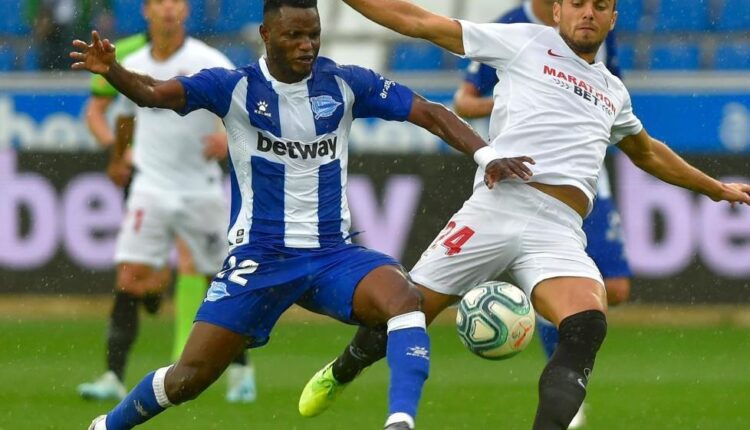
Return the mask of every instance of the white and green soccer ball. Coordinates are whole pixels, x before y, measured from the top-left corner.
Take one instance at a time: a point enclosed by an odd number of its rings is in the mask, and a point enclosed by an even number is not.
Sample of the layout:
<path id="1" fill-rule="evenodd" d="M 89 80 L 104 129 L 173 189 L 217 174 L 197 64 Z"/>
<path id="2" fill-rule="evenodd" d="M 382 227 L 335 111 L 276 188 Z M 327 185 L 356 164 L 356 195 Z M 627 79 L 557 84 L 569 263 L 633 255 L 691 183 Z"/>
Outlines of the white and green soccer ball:
<path id="1" fill-rule="evenodd" d="M 535 313 L 525 293 L 519 288 L 509 283 L 496 281 L 490 281 L 478 285 L 463 296 L 459 304 L 456 319 L 456 324 L 459 337 L 463 344 L 473 353 L 483 358 L 493 360 L 500 360 L 510 358 L 525 349 L 533 336 L 535 324 Z"/>

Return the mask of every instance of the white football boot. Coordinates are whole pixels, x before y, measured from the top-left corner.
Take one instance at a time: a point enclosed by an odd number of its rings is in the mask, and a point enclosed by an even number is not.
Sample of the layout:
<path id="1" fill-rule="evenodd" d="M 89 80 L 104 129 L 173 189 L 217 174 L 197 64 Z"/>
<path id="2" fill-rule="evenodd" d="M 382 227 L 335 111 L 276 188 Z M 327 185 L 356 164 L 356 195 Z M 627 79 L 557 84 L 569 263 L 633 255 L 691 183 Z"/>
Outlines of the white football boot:
<path id="1" fill-rule="evenodd" d="M 115 374 L 114 372 L 109 371 L 105 373 L 94 382 L 80 384 L 77 388 L 78 393 L 85 399 L 98 400 L 123 400 L 127 394 L 127 390 L 123 384 Z"/>

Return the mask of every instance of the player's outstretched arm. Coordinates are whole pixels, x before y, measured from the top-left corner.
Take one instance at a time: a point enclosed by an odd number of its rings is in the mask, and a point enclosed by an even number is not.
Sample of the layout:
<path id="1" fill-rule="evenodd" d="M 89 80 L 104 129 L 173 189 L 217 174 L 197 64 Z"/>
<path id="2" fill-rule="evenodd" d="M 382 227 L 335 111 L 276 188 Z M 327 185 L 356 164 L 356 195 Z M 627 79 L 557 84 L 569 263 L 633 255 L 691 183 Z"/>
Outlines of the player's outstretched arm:
<path id="1" fill-rule="evenodd" d="M 712 178 L 688 163 L 680 157 L 662 142 L 651 137 L 643 129 L 640 133 L 625 137 L 617 146 L 640 168 L 650 174 L 664 181 L 705 195 L 716 201 L 727 201 L 733 203 L 741 203 L 750 204 L 750 184 L 724 183 Z"/>
<path id="2" fill-rule="evenodd" d="M 160 81 L 146 75 L 137 74 L 122 67 L 115 59 L 115 46 L 107 39 L 101 39 L 97 31 L 92 31 L 92 42 L 88 44 L 80 40 L 73 41 L 74 51 L 69 54 L 75 61 L 70 67 L 75 70 L 85 70 L 102 75 L 121 93 L 129 98 L 140 106 L 178 110 L 182 109 L 186 103 L 185 93 L 181 83 L 176 80 Z"/>
<path id="3" fill-rule="evenodd" d="M 460 55 L 464 54 L 463 36 L 461 25 L 456 21 L 447 17 L 435 14 L 407 1 L 399 0 L 343 0 L 350 6 L 372 21 L 407 36 L 428 40 L 452 52 Z"/>
<path id="4" fill-rule="evenodd" d="M 533 175 L 526 163 L 535 164 L 532 158 L 524 156 L 508 158 L 501 158 L 468 124 L 447 108 L 440 104 L 431 102 L 415 94 L 414 99 L 408 121 L 425 129 L 442 139 L 454 148 L 468 155 L 473 156 L 475 160 L 485 171 L 485 183 L 489 188 L 493 188 L 494 183 L 503 179 L 515 177 L 527 180 Z"/>

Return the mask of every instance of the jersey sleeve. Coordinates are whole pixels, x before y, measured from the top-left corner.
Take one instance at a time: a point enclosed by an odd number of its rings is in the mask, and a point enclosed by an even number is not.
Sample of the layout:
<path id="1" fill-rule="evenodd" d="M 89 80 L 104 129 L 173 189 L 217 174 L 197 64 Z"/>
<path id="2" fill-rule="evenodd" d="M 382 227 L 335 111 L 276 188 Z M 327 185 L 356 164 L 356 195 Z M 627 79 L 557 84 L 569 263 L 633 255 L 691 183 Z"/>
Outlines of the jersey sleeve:
<path id="1" fill-rule="evenodd" d="M 182 116 L 199 109 L 206 109 L 220 117 L 226 116 L 229 110 L 233 91 L 237 83 L 242 77 L 242 73 L 236 70 L 230 70 L 223 68 L 213 68 L 209 69 L 204 69 L 199 72 L 189 76 L 181 76 L 176 78 L 182 85 L 185 92 L 186 103 L 182 110 L 176 112 Z"/>
<path id="2" fill-rule="evenodd" d="M 520 52 L 524 46 L 528 43 L 546 27 L 530 24 L 511 24 L 489 23 L 478 24 L 468 21 L 458 20 L 462 27 L 462 32 L 464 48 L 464 57 L 497 68 L 502 68 L 508 65 Z"/>
<path id="3" fill-rule="evenodd" d="M 355 99 L 352 112 L 354 118 L 379 118 L 387 120 L 403 121 L 407 119 L 411 111 L 414 93 L 407 87 L 387 79 L 371 70 L 355 66 L 342 66 L 342 68 L 348 68 L 349 74 L 347 81 L 353 91 Z"/>
<path id="4" fill-rule="evenodd" d="M 620 111 L 615 118 L 611 131 L 610 140 L 610 144 L 618 144 L 623 138 L 640 133 L 643 129 L 643 126 L 641 122 L 636 116 L 633 111 L 630 95 L 626 93 L 626 99 Z"/>
<path id="5" fill-rule="evenodd" d="M 473 85 L 483 97 L 490 94 L 498 81 L 497 73 L 495 69 L 485 64 L 479 63 L 475 61 L 472 61 L 467 68 L 464 78 L 464 81 Z"/>

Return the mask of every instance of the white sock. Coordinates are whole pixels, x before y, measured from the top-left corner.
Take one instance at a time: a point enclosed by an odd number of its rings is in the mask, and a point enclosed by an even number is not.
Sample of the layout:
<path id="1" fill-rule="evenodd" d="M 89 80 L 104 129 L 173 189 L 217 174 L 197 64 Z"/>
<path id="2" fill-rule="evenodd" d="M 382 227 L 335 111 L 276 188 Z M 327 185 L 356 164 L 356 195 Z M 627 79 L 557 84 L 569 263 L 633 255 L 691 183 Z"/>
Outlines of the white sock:
<path id="1" fill-rule="evenodd" d="M 156 370 L 153 378 L 152 385 L 156 399 L 159 405 L 163 408 L 167 408 L 173 406 L 173 405 L 169 400 L 166 393 L 165 386 L 165 378 L 167 371 L 173 366 L 168 366 Z"/>

